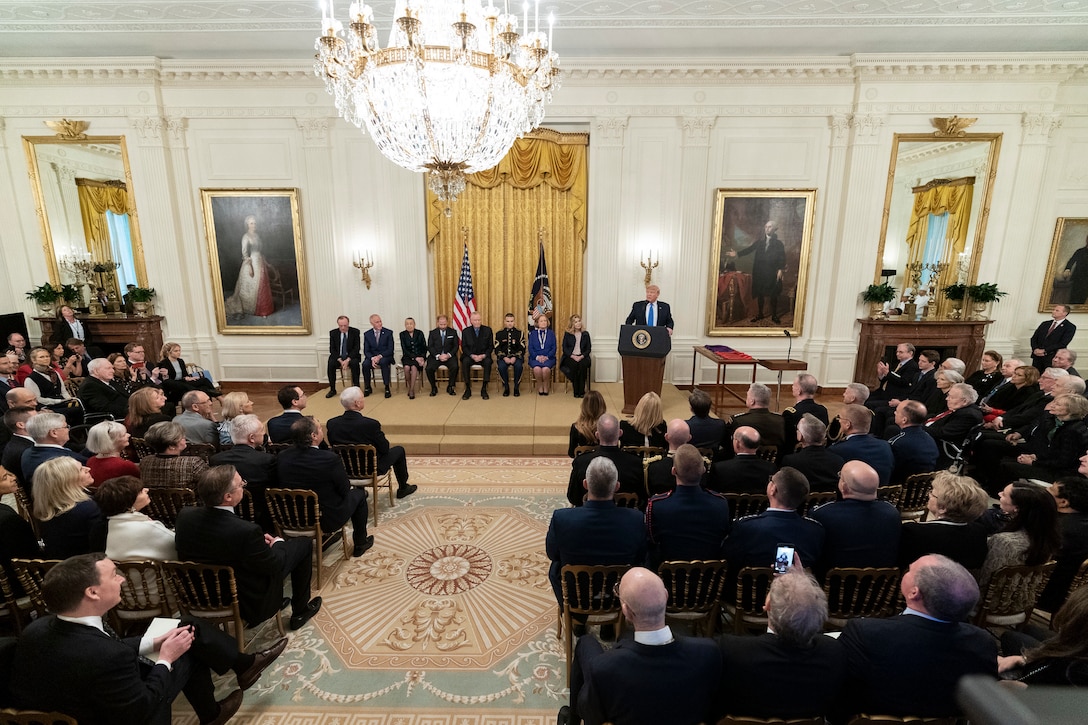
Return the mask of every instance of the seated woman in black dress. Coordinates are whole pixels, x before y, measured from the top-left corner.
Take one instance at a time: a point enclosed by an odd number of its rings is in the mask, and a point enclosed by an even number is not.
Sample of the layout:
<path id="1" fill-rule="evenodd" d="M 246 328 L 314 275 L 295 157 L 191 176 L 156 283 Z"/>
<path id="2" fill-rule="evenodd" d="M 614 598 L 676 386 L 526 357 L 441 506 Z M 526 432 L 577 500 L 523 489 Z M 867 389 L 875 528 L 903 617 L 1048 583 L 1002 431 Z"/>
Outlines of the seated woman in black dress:
<path id="1" fill-rule="evenodd" d="M 984 397 L 990 393 L 996 385 L 1004 380 L 1000 370 L 1003 364 L 1003 357 L 995 351 L 987 350 L 982 355 L 980 368 L 964 381 L 971 385 L 979 393 L 980 397 Z"/>
<path id="2" fill-rule="evenodd" d="M 564 334 L 562 344 L 562 357 L 559 370 L 571 380 L 573 388 L 573 394 L 575 398 L 582 398 L 585 393 L 585 387 L 591 365 L 590 353 L 591 349 L 591 342 L 589 333 L 584 330 L 581 315 L 574 314 L 569 319 L 568 327 Z"/>
<path id="3" fill-rule="evenodd" d="M 588 391 L 583 398 L 578 419 L 571 425 L 568 449 L 568 457 L 575 458 L 575 449 L 580 446 L 597 446 L 597 420 L 608 411 L 603 395 L 596 391 Z"/>
<path id="4" fill-rule="evenodd" d="M 409 399 L 414 399 L 419 385 L 420 374 L 425 365 L 428 352 L 425 336 L 422 331 L 417 329 L 414 319 L 410 317 L 405 319 L 405 330 L 401 331 L 399 335 L 402 352 L 401 362 L 403 366 Z"/>
<path id="5" fill-rule="evenodd" d="M 925 522 L 910 521 L 902 524 L 898 566 L 905 568 L 922 556 L 928 554 L 943 554 L 970 570 L 980 569 L 988 554 L 987 539 L 989 530 L 977 521 L 989 506 L 989 497 L 974 479 L 941 471 L 934 478 L 927 506 L 928 518 Z"/>
<path id="6" fill-rule="evenodd" d="M 1012 372 L 1010 379 L 1010 383 L 1000 387 L 980 407 L 983 411 L 988 421 L 1020 405 L 1039 391 L 1039 371 L 1032 365 L 1016 367 Z"/>
<path id="7" fill-rule="evenodd" d="M 132 437 L 139 438 L 144 438 L 149 428 L 157 423 L 171 421 L 173 417 L 163 412 L 163 407 L 166 403 L 166 396 L 160 389 L 153 387 L 146 387 L 138 389 L 128 398 L 128 413 L 124 423 Z"/>
<path id="8" fill-rule="evenodd" d="M 178 343 L 168 342 L 163 345 L 161 352 L 162 359 L 156 367 L 165 369 L 167 374 L 161 385 L 168 399 L 173 402 L 178 402 L 187 391 L 197 389 L 202 390 L 211 397 L 217 397 L 221 394 L 210 380 L 200 375 L 189 374 L 186 363 L 181 357 L 181 347 Z"/>
<path id="9" fill-rule="evenodd" d="M 656 447 L 664 449 L 668 449 L 668 444 L 665 438 L 667 428 L 663 416 L 660 396 L 653 392 L 647 392 L 637 404 L 630 422 L 625 420 L 621 421 L 621 446 Z"/>
<path id="10" fill-rule="evenodd" d="M 93 482 L 91 470 L 73 458 L 65 456 L 48 460 L 35 469 L 33 480 L 33 512 L 39 523 L 39 531 L 45 546 L 44 553 L 46 558 L 59 559 L 105 549 L 105 528 L 99 508 L 86 491 Z"/>
<path id="11" fill-rule="evenodd" d="M 1088 586 L 1082 586 L 1072 592 L 1065 603 L 1054 616 L 1051 623 L 1056 635 L 1042 642 L 1027 634 L 1014 630 L 1007 630 L 1001 639 L 1001 649 L 1004 655 L 998 657 L 998 669 L 1004 679 L 1013 679 L 1026 684 L 1088 686 Z"/>

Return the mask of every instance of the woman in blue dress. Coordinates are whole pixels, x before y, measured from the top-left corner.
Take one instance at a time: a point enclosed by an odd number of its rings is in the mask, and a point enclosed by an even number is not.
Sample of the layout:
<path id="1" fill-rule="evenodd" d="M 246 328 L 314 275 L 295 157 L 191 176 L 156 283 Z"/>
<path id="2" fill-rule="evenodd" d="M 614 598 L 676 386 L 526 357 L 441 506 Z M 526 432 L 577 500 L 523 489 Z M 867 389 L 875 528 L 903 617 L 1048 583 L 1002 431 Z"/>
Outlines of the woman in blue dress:
<path id="1" fill-rule="evenodd" d="M 537 317 L 537 329 L 529 334 L 528 354 L 533 376 L 536 382 L 538 395 L 548 395 L 552 370 L 556 364 L 556 338 L 554 332 L 549 329 L 549 320 L 547 316 L 542 314 Z"/>

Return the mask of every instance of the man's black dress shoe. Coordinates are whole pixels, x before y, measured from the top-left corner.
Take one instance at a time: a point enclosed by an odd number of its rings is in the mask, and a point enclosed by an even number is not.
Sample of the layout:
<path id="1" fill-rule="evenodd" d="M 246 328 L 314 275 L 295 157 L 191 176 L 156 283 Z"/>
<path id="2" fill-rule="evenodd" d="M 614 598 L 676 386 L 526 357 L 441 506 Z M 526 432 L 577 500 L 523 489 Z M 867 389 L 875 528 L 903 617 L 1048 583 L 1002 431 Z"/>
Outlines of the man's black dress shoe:
<path id="1" fill-rule="evenodd" d="M 520 392 L 519 388 L 515 388 L 513 393 L 514 397 L 520 397 Z"/>
<path id="2" fill-rule="evenodd" d="M 386 389 L 384 392 L 384 397 L 388 399 L 389 398 L 391 397 L 391 393 L 389 389 Z"/>
<path id="3" fill-rule="evenodd" d="M 364 396 L 369 396 L 373 393 L 372 388 L 368 387 L 367 386 L 364 390 Z"/>
<path id="4" fill-rule="evenodd" d="M 471 391 L 470 389 L 466 389 L 462 396 L 462 400 L 467 400 L 471 398 Z"/>
<path id="5" fill-rule="evenodd" d="M 510 395 L 510 391 L 508 387 L 506 387 L 505 389 L 504 387 L 503 397 L 509 397 Z"/>
<path id="6" fill-rule="evenodd" d="M 240 689 L 245 691 L 258 681 L 262 673 L 284 650 L 288 642 L 287 637 L 282 637 L 273 646 L 254 654 L 254 663 L 242 673 L 238 674 L 237 681 Z"/>
<path id="7" fill-rule="evenodd" d="M 353 552 L 353 557 L 358 557 L 363 555 L 363 554 L 374 546 L 374 535 L 370 535 L 357 544 L 356 542 Z"/>
<path id="8" fill-rule="evenodd" d="M 436 397 L 438 392 L 436 387 L 432 387 L 430 394 L 429 392 L 430 397 Z"/>
<path id="9" fill-rule="evenodd" d="M 332 398 L 336 396 L 337 394 L 335 390 L 336 389 L 330 389 L 330 391 L 326 394 L 325 398 Z"/>
<path id="10" fill-rule="evenodd" d="M 400 499 L 408 496 L 414 493 L 418 488 L 418 486 L 413 484 L 406 484 L 399 487 L 396 493 L 396 498 Z"/>
<path id="11" fill-rule="evenodd" d="M 314 597 L 303 611 L 294 613 L 290 619 L 290 628 L 295 631 L 303 626 L 320 610 L 322 603 L 322 597 Z"/>
<path id="12" fill-rule="evenodd" d="M 557 717 L 557 725 L 569 725 L 570 721 L 570 706 L 564 705 L 559 710 Z"/>
<path id="13" fill-rule="evenodd" d="M 489 400 L 489 395 L 487 390 L 482 388 L 481 393 L 481 398 L 485 400 Z"/>
<path id="14" fill-rule="evenodd" d="M 452 385 L 448 387 L 447 388 L 447 393 L 452 396 L 456 395 L 455 389 Z"/>

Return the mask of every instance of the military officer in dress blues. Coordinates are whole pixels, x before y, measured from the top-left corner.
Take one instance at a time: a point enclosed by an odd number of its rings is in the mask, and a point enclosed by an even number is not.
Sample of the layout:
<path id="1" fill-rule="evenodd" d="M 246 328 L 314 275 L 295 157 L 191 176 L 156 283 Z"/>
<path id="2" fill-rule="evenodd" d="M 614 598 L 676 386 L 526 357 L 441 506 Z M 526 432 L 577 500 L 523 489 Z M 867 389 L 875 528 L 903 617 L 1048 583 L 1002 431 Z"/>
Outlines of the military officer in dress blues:
<path id="1" fill-rule="evenodd" d="M 504 388 L 503 397 L 510 397 L 510 385 L 508 379 L 508 367 L 514 366 L 513 394 L 516 398 L 520 396 L 519 386 L 523 370 L 526 348 L 523 333 L 515 327 L 515 316 L 511 313 L 507 313 L 504 317 L 504 327 L 495 336 L 495 354 L 497 370 Z"/>
<path id="2" fill-rule="evenodd" d="M 687 561 L 722 559 L 723 543 L 732 525 L 728 502 L 724 495 L 703 489 L 700 485 L 705 469 L 705 460 L 694 446 L 685 444 L 678 447 L 671 458 L 672 469 L 676 477 L 676 488 L 672 491 L 653 496 L 647 503 L 645 518 L 650 547 L 651 562 L 655 567 L 663 561 Z"/>
<path id="3" fill-rule="evenodd" d="M 765 512 L 736 521 L 725 545 L 725 557 L 729 562 L 731 572 L 735 572 L 746 566 L 771 566 L 774 561 L 778 544 L 785 543 L 794 546 L 803 566 L 810 566 L 819 560 L 822 553 L 825 537 L 823 526 L 814 520 L 801 516 L 797 510 L 804 502 L 809 492 L 809 485 L 803 474 L 789 466 L 775 473 L 767 484 L 768 508 Z"/>

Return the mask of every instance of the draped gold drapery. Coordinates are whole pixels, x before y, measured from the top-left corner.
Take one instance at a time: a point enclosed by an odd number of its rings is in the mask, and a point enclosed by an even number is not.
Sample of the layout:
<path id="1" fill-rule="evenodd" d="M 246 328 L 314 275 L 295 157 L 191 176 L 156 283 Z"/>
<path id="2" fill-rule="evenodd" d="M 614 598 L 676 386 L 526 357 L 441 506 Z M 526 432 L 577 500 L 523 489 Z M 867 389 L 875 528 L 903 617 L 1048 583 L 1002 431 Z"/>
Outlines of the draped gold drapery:
<path id="1" fill-rule="evenodd" d="M 540 129 L 515 142 L 513 147 L 496 168 L 467 176 L 466 190 L 451 207 L 453 215 L 445 217 L 445 204 L 427 190 L 428 243 L 432 245 L 435 276 L 435 314 L 451 314 L 455 291 L 459 280 L 464 245 L 467 240 L 477 308 L 485 323 L 497 331 L 506 312 L 514 312 L 519 329 L 525 330 L 529 300 L 539 255 L 538 240 L 542 240 L 554 305 L 553 326 L 562 330 L 570 314 L 582 314 L 583 256 L 586 244 L 586 218 L 588 187 L 588 134 L 566 134 Z"/>
<path id="2" fill-rule="evenodd" d="M 93 259 L 99 261 L 111 261 L 113 257 L 109 227 L 105 214 L 108 211 L 118 215 L 128 214 L 129 201 L 125 183 L 120 181 L 100 181 L 77 178 L 76 183 L 83 227 L 88 251 Z M 113 291 L 119 293 L 116 270 L 107 275 L 107 282 L 112 281 Z"/>
<path id="3" fill-rule="evenodd" d="M 960 275 L 957 265 L 958 255 L 964 251 L 970 222 L 975 176 L 951 180 L 937 179 L 923 186 L 913 188 L 914 202 L 906 241 L 909 249 L 908 265 L 921 262 L 924 256 L 928 231 L 928 219 L 930 215 L 949 214 L 944 247 L 939 258 L 949 263 L 933 287 L 938 290 L 955 283 Z M 942 295 L 938 314 L 946 312 L 947 300 Z"/>

